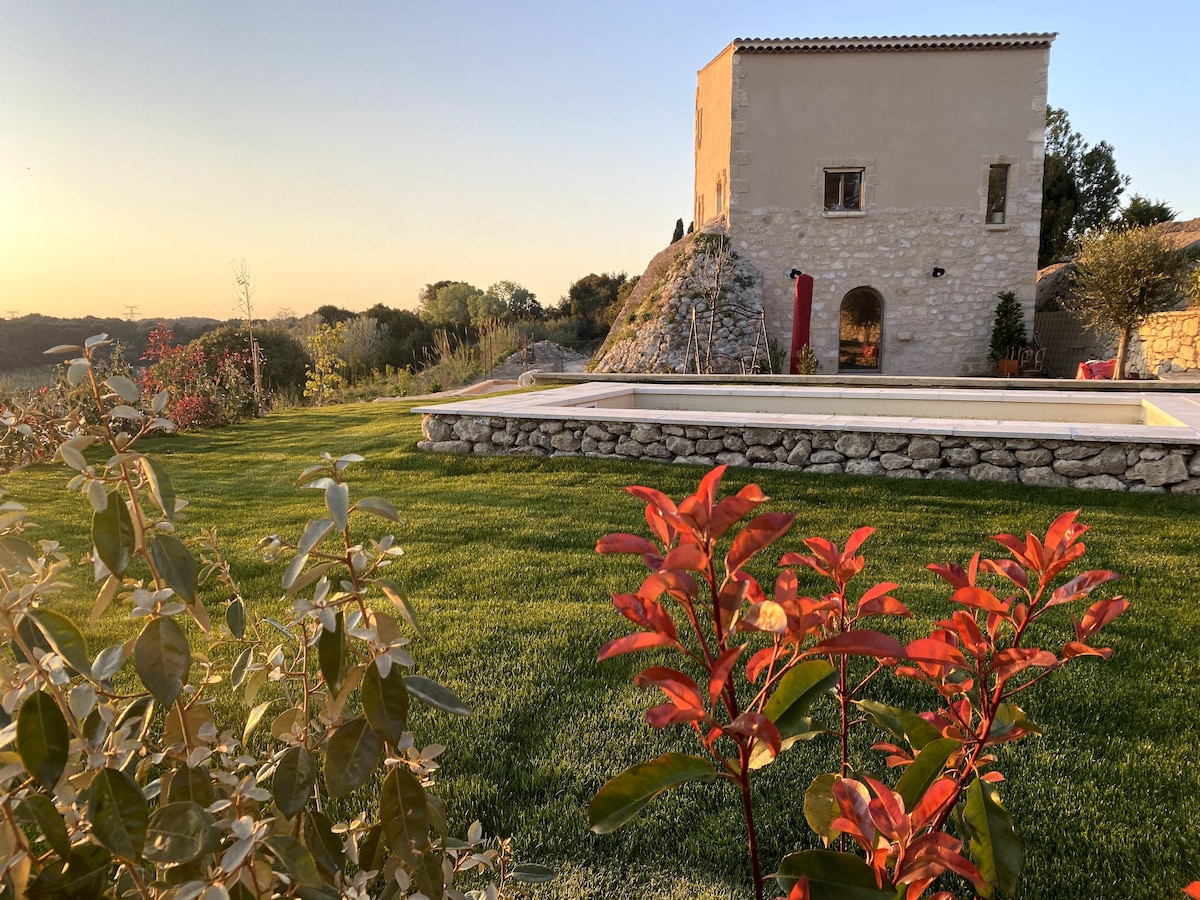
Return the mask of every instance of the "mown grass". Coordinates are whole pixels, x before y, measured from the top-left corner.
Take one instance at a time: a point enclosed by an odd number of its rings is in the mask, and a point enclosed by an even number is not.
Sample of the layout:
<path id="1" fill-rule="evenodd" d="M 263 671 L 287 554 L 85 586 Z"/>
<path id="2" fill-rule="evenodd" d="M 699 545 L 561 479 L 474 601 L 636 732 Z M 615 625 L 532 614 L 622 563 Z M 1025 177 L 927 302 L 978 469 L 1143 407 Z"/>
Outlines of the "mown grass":
<path id="1" fill-rule="evenodd" d="M 215 524 L 255 613 L 279 616 L 281 564 L 265 565 L 252 547 L 272 531 L 296 539 L 308 519 L 320 515 L 320 493 L 295 490 L 292 479 L 320 451 L 362 453 L 368 462 L 350 468 L 352 496 L 379 494 L 395 502 L 405 519 L 396 536 L 408 553 L 393 572 L 418 611 L 425 633 L 412 647 L 420 671 L 449 685 L 476 710 L 468 720 L 425 711 L 412 718 L 418 741 L 448 744 L 438 785 L 459 828 L 478 816 L 490 834 L 515 834 L 520 858 L 555 866 L 560 878 L 535 894 L 547 898 L 741 898 L 749 895 L 741 822 L 732 791 L 721 786 L 678 791 L 613 836 L 596 837 L 587 831 L 587 802 L 607 779 L 629 765 L 670 750 L 693 750 L 686 731 L 651 732 L 640 716 L 657 699 L 632 687 L 631 678 L 653 655 L 594 662 L 598 647 L 629 628 L 611 608 L 610 593 L 635 589 L 643 573 L 630 559 L 594 555 L 595 539 L 609 531 L 642 531 L 642 507 L 619 488 L 635 483 L 652 485 L 677 498 L 691 491 L 702 471 L 688 467 L 563 458 L 464 458 L 418 453 L 419 423 L 402 404 L 363 404 L 316 411 L 295 409 L 222 431 L 157 440 L 149 448 L 171 472 L 178 494 L 191 500 L 184 536 Z M 840 542 L 861 524 L 879 529 L 866 546 L 867 580 L 895 580 L 918 618 L 896 630 L 911 639 L 947 612 L 946 589 L 922 567 L 932 561 L 966 561 L 994 532 L 1041 530 L 1062 510 L 1082 507 L 1081 520 L 1090 524 L 1088 566 L 1119 570 L 1133 608 L 1105 632 L 1116 653 L 1110 663 L 1084 659 L 1027 694 L 1026 710 L 1046 733 L 1001 752 L 1002 792 L 1027 845 L 1024 898 L 1170 898 L 1200 873 L 1200 676 L 1197 665 L 1200 505 L 1195 498 L 817 476 L 732 469 L 725 482 L 729 490 L 754 480 L 773 498 L 770 509 L 797 512 L 798 523 L 777 549 L 799 549 L 802 537 L 818 533 Z M 800 807 L 810 777 L 834 767 L 831 741 L 796 748 L 761 774 L 758 790 L 764 864 L 770 868 L 785 852 L 814 845 Z M 5 476 L 5 488 L 32 509 L 41 537 L 55 537 L 79 557 L 88 546 L 86 503 L 63 490 L 69 471 L 55 464 Z M 113 611 L 91 634 L 92 651 L 131 634 L 132 626 Z M 77 569 L 78 593 L 61 601 L 81 620 L 91 605 L 85 570 Z M 919 705 L 925 699 L 908 687 L 881 682 L 882 699 Z M 1071 629 L 1065 612 L 1047 646 L 1057 647 Z M 224 597 L 214 591 L 205 599 L 216 614 Z M 231 696 L 221 706 L 235 716 L 240 706 Z M 383 532 L 377 519 L 363 535 Z"/>

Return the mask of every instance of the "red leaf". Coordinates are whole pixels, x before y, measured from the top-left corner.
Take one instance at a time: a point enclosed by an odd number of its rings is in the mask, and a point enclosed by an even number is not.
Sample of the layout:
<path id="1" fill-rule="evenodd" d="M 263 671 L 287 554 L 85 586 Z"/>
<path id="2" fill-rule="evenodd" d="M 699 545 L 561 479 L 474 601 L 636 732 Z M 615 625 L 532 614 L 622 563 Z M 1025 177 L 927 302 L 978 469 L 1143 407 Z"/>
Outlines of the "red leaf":
<path id="1" fill-rule="evenodd" d="M 664 569 L 648 576 L 643 582 L 638 592 L 639 597 L 649 600 L 658 599 L 663 593 L 667 593 L 673 597 L 681 600 L 695 597 L 698 591 L 695 579 L 687 572 L 669 569 Z"/>
<path id="2" fill-rule="evenodd" d="M 641 486 L 627 486 L 624 490 L 654 508 L 665 513 L 676 514 L 677 510 L 673 501 L 668 497 L 655 489 Z"/>
<path id="3" fill-rule="evenodd" d="M 863 527 L 856 530 L 847 541 L 845 548 L 842 553 L 842 559 L 854 556 L 861 545 L 875 532 L 875 528 Z"/>
<path id="4" fill-rule="evenodd" d="M 668 553 L 662 564 L 662 569 L 673 570 L 682 570 L 705 571 L 709 565 L 709 558 L 700 547 L 694 544 L 688 543 L 675 548 Z"/>
<path id="5" fill-rule="evenodd" d="M 721 585 L 717 599 L 717 603 L 720 613 L 720 623 L 722 631 L 729 630 L 739 610 L 747 600 L 752 603 L 759 602 L 766 598 L 756 580 L 740 571 Z"/>
<path id="6" fill-rule="evenodd" d="M 841 818 L 835 820 L 832 826 L 836 830 L 848 833 L 868 849 L 872 848 L 875 843 L 875 829 L 870 817 L 868 805 L 869 801 L 865 787 L 853 779 L 841 778 L 833 783 L 831 791 L 841 813 Z"/>
<path id="7" fill-rule="evenodd" d="M 645 714 L 646 721 L 652 728 L 660 729 L 672 724 L 700 721 L 705 717 L 704 710 L 690 707 L 681 707 L 668 703 L 649 708 Z"/>
<path id="8" fill-rule="evenodd" d="M 1118 573 L 1106 570 L 1092 570 L 1081 574 L 1055 590 L 1044 606 L 1048 607 L 1068 603 L 1085 596 L 1100 585 L 1121 578 Z"/>
<path id="9" fill-rule="evenodd" d="M 756 712 L 745 712 L 726 727 L 724 732 L 738 734 L 759 741 L 765 745 L 772 758 L 780 752 L 782 739 L 776 726 L 768 717 Z"/>
<path id="10" fill-rule="evenodd" d="M 907 751 L 897 745 L 885 742 L 879 742 L 871 746 L 872 750 L 883 752 L 887 754 L 885 763 L 889 768 L 901 767 L 911 765 L 913 759 Z"/>
<path id="11" fill-rule="evenodd" d="M 840 560 L 840 555 L 837 545 L 826 539 L 818 536 L 814 536 L 804 540 L 804 544 L 830 569 L 834 568 Z"/>
<path id="12" fill-rule="evenodd" d="M 1081 656 L 1098 656 L 1105 659 L 1111 658 L 1113 652 L 1111 648 L 1093 648 L 1081 642 L 1073 641 L 1065 645 L 1062 652 L 1064 660 L 1072 659 Z"/>
<path id="13" fill-rule="evenodd" d="M 720 483 L 727 469 L 727 465 L 718 465 L 708 472 L 700 481 L 695 497 L 703 502 L 705 506 L 710 512 L 713 507 Z"/>
<path id="14" fill-rule="evenodd" d="M 863 629 L 857 629 L 837 634 L 820 642 L 807 650 L 805 655 L 859 655 L 880 658 L 904 658 L 906 654 L 904 648 L 895 638 L 879 632 Z"/>
<path id="15" fill-rule="evenodd" d="M 1200 900 L 1200 881 L 1194 881 L 1188 885 L 1183 889 L 1185 894 L 1189 897 L 1195 900 Z"/>
<path id="16" fill-rule="evenodd" d="M 1008 606 L 997 598 L 991 591 L 975 586 L 965 586 L 956 590 L 950 599 L 954 602 L 992 612 L 1008 613 Z"/>
<path id="17" fill-rule="evenodd" d="M 749 512 L 769 499 L 754 483 L 742 488 L 736 495 L 722 499 L 714 506 L 710 522 L 710 536 L 715 540 L 724 535 L 732 525 L 741 519 Z"/>
<path id="18" fill-rule="evenodd" d="M 614 533 L 601 537 L 596 546 L 596 552 L 602 554 L 631 553 L 641 554 L 657 552 L 657 548 L 653 543 L 641 536 L 625 533 Z"/>
<path id="19" fill-rule="evenodd" d="M 726 572 L 731 573 L 739 570 L 751 557 L 783 536 L 790 527 L 795 517 L 789 514 L 775 513 L 766 513 L 752 519 L 738 534 L 734 540 L 725 560 Z"/>
<path id="20" fill-rule="evenodd" d="M 884 596 L 865 603 L 861 602 L 856 609 L 856 617 L 863 617 L 875 615 L 896 615 L 902 617 L 909 618 L 913 616 L 907 606 L 890 596 Z"/>
<path id="21" fill-rule="evenodd" d="M 798 579 L 792 570 L 788 569 L 780 572 L 776 580 L 774 600 L 782 605 L 795 600 L 798 592 Z"/>
<path id="22" fill-rule="evenodd" d="M 941 777 L 928 788 L 919 800 L 912 811 L 910 816 L 914 830 L 918 830 L 925 826 L 941 809 L 956 798 L 959 792 L 959 783 L 952 777 Z"/>
<path id="23" fill-rule="evenodd" d="M 868 811 L 877 830 L 891 840 L 898 840 L 905 844 L 911 832 L 909 820 L 904 810 L 902 798 L 884 784 L 869 776 L 864 776 L 864 780 L 867 782 L 875 796 L 868 804 Z"/>
<path id="24" fill-rule="evenodd" d="M 666 636 L 655 632 L 641 632 L 616 639 L 606 644 L 600 651 L 597 658 L 598 662 L 617 655 L 658 646 L 663 646 L 673 644 L 673 640 Z"/>
<path id="25" fill-rule="evenodd" d="M 637 595 L 618 594 L 613 596 L 614 606 L 623 616 L 646 630 L 658 632 L 675 642 L 678 636 L 674 621 L 658 602 L 647 600 Z"/>
<path id="26" fill-rule="evenodd" d="M 811 896 L 809 888 L 809 883 L 807 875 L 801 875 L 789 893 L 787 900 L 811 900 Z M 1200 897 L 1200 894 L 1190 896 Z"/>
<path id="27" fill-rule="evenodd" d="M 887 594 L 899 585 L 893 582 L 881 582 L 864 592 L 859 601 L 860 605 L 881 596 Z"/>
<path id="28" fill-rule="evenodd" d="M 1057 556 L 1089 530 L 1089 526 L 1074 523 L 1079 510 L 1064 512 L 1053 522 L 1047 532 L 1043 545 L 1051 554 Z"/>
<path id="29" fill-rule="evenodd" d="M 1037 571 L 1041 569 L 1039 557 L 1028 555 L 1028 543 L 1009 534 L 992 535 L 992 539 L 1009 550 L 1018 561 L 1027 568 Z"/>
<path id="30" fill-rule="evenodd" d="M 856 616 L 861 617 L 879 614 L 890 614 L 911 617 L 911 613 L 906 606 L 887 593 L 897 587 L 897 583 L 887 582 L 882 582 L 867 591 L 860 599 L 856 607 Z"/>
<path id="31" fill-rule="evenodd" d="M 971 881 L 979 892 L 987 891 L 989 886 L 975 865 L 960 854 L 962 843 L 944 832 L 932 832 L 916 838 L 909 846 L 905 861 L 897 873 L 899 882 L 911 882 L 915 885 L 937 876 L 948 869 Z M 906 899 L 918 896 L 911 893 L 906 894 Z"/>
<path id="32" fill-rule="evenodd" d="M 1035 648 L 1026 648 L 1014 647 L 1002 651 L 996 655 L 993 661 L 994 672 L 1001 678 L 1008 678 L 1030 667 L 1048 668 L 1058 664 L 1058 659 L 1052 652 Z"/>
<path id="33" fill-rule="evenodd" d="M 1061 555 L 1054 558 L 1047 566 L 1042 576 L 1043 582 L 1048 582 L 1066 569 L 1076 560 L 1084 555 L 1086 549 L 1084 544 L 1078 543 L 1064 550 Z"/>
<path id="34" fill-rule="evenodd" d="M 684 673 L 662 666 L 649 667 L 634 677 L 634 683 L 639 687 L 658 686 L 673 704 L 686 709 L 698 710 L 704 716 L 704 700 L 696 683 Z"/>
<path id="35" fill-rule="evenodd" d="M 824 563 L 812 556 L 806 556 L 793 552 L 787 552 L 780 558 L 779 566 L 800 566 L 811 570 L 825 577 L 831 577 L 833 570 Z"/>
<path id="36" fill-rule="evenodd" d="M 722 652 L 713 665 L 709 683 L 709 705 L 715 705 L 718 698 L 723 691 L 734 666 L 745 645 L 739 645 Z"/>
<path id="37" fill-rule="evenodd" d="M 1099 631 L 1128 608 L 1129 604 L 1122 596 L 1110 599 L 1098 601 L 1091 606 L 1085 613 L 1081 621 L 1075 624 L 1075 629 L 1078 640 L 1082 641 Z"/>
<path id="38" fill-rule="evenodd" d="M 703 499 L 696 495 L 691 495 L 680 502 L 678 509 L 678 514 L 680 518 L 695 535 L 699 538 L 707 537 L 709 530 L 710 509 L 705 507 Z"/>
<path id="39" fill-rule="evenodd" d="M 926 568 L 936 574 L 956 589 L 967 586 L 971 583 L 966 573 L 961 567 L 956 564 L 929 564 Z"/>
<path id="40" fill-rule="evenodd" d="M 980 659 L 985 656 L 990 646 L 985 640 L 974 615 L 964 610 L 955 610 L 950 619 L 937 623 L 952 631 L 959 639 L 959 646 L 964 654 L 970 654 Z"/>
<path id="41" fill-rule="evenodd" d="M 907 658 L 911 660 L 952 666 L 960 668 L 967 668 L 966 659 L 958 649 L 944 641 L 933 638 L 920 638 L 909 643 L 906 649 Z"/>
<path id="42" fill-rule="evenodd" d="M 746 664 L 746 676 L 751 683 L 756 682 L 760 676 L 774 660 L 781 656 L 783 651 L 774 647 L 768 647 L 756 652 Z"/>
<path id="43" fill-rule="evenodd" d="M 670 546 L 675 540 L 676 528 L 658 508 L 648 505 L 645 511 L 645 517 L 652 534 L 665 546 Z"/>
<path id="44" fill-rule="evenodd" d="M 1003 560 L 983 559 L 980 567 L 987 571 L 1001 575 L 1023 589 L 1028 587 L 1028 575 L 1025 569 L 1013 560 L 1001 559 Z"/>

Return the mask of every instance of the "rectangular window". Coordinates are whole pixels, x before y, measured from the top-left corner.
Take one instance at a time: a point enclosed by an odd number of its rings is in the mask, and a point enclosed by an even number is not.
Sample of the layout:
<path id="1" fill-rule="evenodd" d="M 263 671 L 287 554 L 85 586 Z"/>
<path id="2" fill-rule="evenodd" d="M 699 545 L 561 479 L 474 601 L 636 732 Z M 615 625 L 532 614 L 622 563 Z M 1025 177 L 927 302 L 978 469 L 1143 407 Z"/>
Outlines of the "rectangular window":
<path id="1" fill-rule="evenodd" d="M 829 211 L 862 211 L 862 191 L 863 169 L 825 169 L 824 210 Z"/>
<path id="2" fill-rule="evenodd" d="M 992 164 L 989 170 L 986 223 L 993 225 L 1005 224 L 1006 218 L 1006 202 L 1009 168 L 1008 164 Z"/>

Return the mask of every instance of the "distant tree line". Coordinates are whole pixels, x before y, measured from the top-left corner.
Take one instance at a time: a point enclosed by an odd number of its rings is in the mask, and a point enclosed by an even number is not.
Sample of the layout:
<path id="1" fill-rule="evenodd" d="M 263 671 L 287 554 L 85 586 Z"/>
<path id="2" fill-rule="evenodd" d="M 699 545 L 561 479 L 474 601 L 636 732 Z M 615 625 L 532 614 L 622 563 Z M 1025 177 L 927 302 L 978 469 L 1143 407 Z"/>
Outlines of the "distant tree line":
<path id="1" fill-rule="evenodd" d="M 418 295 L 418 315 L 426 323 L 464 333 L 496 320 L 529 326 L 531 336 L 585 349 L 605 337 L 620 307 L 638 280 L 623 273 L 590 273 L 571 284 L 566 294 L 553 306 L 543 307 L 532 292 L 513 281 L 500 281 L 484 290 L 465 282 L 445 280 L 427 284 Z"/>
<path id="2" fill-rule="evenodd" d="M 445 345 L 469 346 L 478 341 L 480 333 L 498 323 L 515 326 L 523 341 L 551 340 L 586 352 L 604 339 L 619 309 L 637 281 L 623 273 L 591 273 L 573 282 L 555 305 L 543 306 L 532 291 L 512 280 L 501 280 L 483 290 L 464 281 L 443 280 L 428 284 L 417 294 L 417 310 L 398 309 L 379 303 L 360 313 L 327 303 L 305 316 L 280 315 L 270 320 L 253 319 L 266 390 L 298 396 L 304 391 L 308 374 L 319 366 L 332 367 L 350 385 L 381 374 L 421 371 L 434 362 Z M 38 314 L 0 321 L 0 372 L 45 368 L 51 362 L 42 351 L 60 343 L 82 343 L 87 336 L 106 332 L 120 346 L 124 358 L 136 368 L 147 364 L 148 339 L 161 326 L 167 327 L 180 350 L 197 350 L 206 358 L 252 358 L 246 320 L 193 318 L 129 320 L 97 317 L 61 318 Z"/>
<path id="3" fill-rule="evenodd" d="M 13 371 L 44 366 L 51 361 L 42 351 L 59 344 L 80 344 L 91 335 L 106 333 L 121 343 L 127 360 L 137 361 L 145 354 L 148 337 L 160 320 L 131 321 L 117 318 L 100 318 L 94 317 L 62 318 L 37 314 L 31 314 L 16 318 L 0 320 L 0 371 Z M 186 343 L 224 324 L 220 320 L 190 317 L 170 320 L 170 324 L 179 341 Z"/>

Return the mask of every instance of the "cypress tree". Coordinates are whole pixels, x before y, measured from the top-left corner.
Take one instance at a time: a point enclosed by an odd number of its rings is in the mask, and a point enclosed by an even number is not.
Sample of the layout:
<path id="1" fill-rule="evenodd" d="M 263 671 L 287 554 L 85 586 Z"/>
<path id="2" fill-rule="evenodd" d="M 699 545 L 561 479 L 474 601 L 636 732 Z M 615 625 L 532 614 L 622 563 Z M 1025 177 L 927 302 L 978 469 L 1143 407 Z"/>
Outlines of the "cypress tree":
<path id="1" fill-rule="evenodd" d="M 1022 306 L 1013 291 L 999 292 L 989 350 L 989 360 L 994 363 L 1005 358 L 1009 358 L 1012 351 L 1020 352 L 1028 343 L 1027 334 Z"/>

